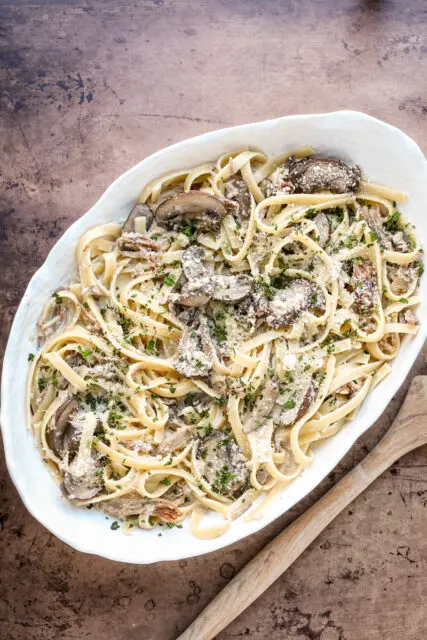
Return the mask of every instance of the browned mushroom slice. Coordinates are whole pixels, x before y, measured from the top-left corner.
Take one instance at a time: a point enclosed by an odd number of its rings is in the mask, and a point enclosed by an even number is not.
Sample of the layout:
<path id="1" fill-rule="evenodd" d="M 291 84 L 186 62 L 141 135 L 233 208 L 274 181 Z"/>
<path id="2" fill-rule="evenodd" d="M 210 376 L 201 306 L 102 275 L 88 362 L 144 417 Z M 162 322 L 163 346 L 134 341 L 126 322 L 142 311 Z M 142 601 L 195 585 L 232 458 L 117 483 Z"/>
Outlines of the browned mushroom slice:
<path id="1" fill-rule="evenodd" d="M 385 249 L 392 250 L 393 246 L 389 235 L 386 231 L 383 225 L 384 221 L 378 207 L 370 207 L 364 206 L 360 208 L 360 215 L 368 224 L 371 230 L 377 237 L 380 243 Z"/>
<path id="2" fill-rule="evenodd" d="M 249 475 L 246 458 L 232 436 L 224 433 L 218 433 L 211 437 L 206 438 L 200 442 L 197 452 L 198 463 L 201 474 L 209 484 L 215 492 L 230 497 L 235 498 L 239 497 L 247 486 Z"/>
<path id="3" fill-rule="evenodd" d="M 312 403 L 316 395 L 316 385 L 311 374 L 300 373 L 298 376 L 298 386 L 292 398 L 288 399 L 284 402 L 282 410 L 279 417 L 278 422 L 281 426 L 291 426 L 301 418 L 305 414 Z"/>
<path id="4" fill-rule="evenodd" d="M 330 226 L 329 221 L 327 217 L 324 212 L 319 212 L 315 217 L 313 221 L 315 223 L 317 231 L 318 240 L 319 246 L 324 247 L 327 243 L 330 236 Z"/>
<path id="5" fill-rule="evenodd" d="M 352 281 L 355 299 L 354 306 L 356 311 L 362 315 L 367 315 L 373 311 L 376 307 L 377 289 L 377 281 L 375 268 L 372 263 L 367 260 L 361 260 L 361 261 L 353 264 L 353 268 Z"/>
<path id="6" fill-rule="evenodd" d="M 118 242 L 119 249 L 122 251 L 138 251 L 157 250 L 161 247 L 159 244 L 150 238 L 145 235 L 132 232 L 127 233 L 123 233 Z"/>
<path id="7" fill-rule="evenodd" d="M 338 159 L 326 158 L 313 158 L 313 157 L 297 159 L 292 155 L 285 164 L 291 181 L 295 187 L 295 192 L 311 193 L 326 189 L 330 190 L 333 193 L 343 193 L 356 191 L 359 185 L 361 176 L 360 168 L 356 165 L 348 165 Z"/>
<path id="8" fill-rule="evenodd" d="M 78 501 L 87 500 L 98 494 L 102 489 L 102 483 L 99 477 L 101 467 L 98 453 L 92 449 L 92 440 L 100 425 L 97 415 L 92 411 L 79 411 L 74 414 L 71 421 L 73 432 L 64 450 L 61 467 L 63 471 L 63 480 L 60 488 L 69 501 Z"/>
<path id="9" fill-rule="evenodd" d="M 200 247 L 193 245 L 184 251 L 182 255 L 182 265 L 184 274 L 188 281 L 182 288 L 180 293 L 175 300 L 178 304 L 191 307 L 198 307 L 206 305 L 210 300 L 213 290 L 213 271 L 209 269 L 203 264 L 202 259 L 204 252 Z"/>
<path id="10" fill-rule="evenodd" d="M 123 232 L 127 233 L 135 231 L 135 219 L 141 217 L 145 218 L 146 222 L 146 230 L 148 231 L 151 226 L 154 219 L 154 216 L 149 206 L 145 203 L 136 203 L 132 209 L 122 228 Z"/>
<path id="11" fill-rule="evenodd" d="M 204 252 L 200 247 L 192 246 L 184 251 L 182 257 L 182 264 L 184 273 L 188 281 L 184 286 L 180 295 L 176 301 L 180 304 L 188 306 L 201 306 L 207 303 L 211 297 L 215 300 L 226 302 L 236 302 L 241 300 L 248 295 L 252 287 L 252 278 L 244 274 L 235 275 L 217 274 L 210 268 L 205 266 L 202 260 L 204 256 Z"/>
<path id="12" fill-rule="evenodd" d="M 250 192 L 246 183 L 242 178 L 235 177 L 228 180 L 225 184 L 225 194 L 228 199 L 237 203 L 238 207 L 236 214 L 239 218 L 247 218 L 250 216 L 251 208 L 251 197 Z"/>
<path id="13" fill-rule="evenodd" d="M 64 472 L 63 479 L 61 486 L 61 491 L 68 500 L 74 502 L 89 500 L 99 494 L 102 488 L 98 477 L 96 473 L 99 469 L 94 466 L 93 471 L 82 474 L 77 474 L 66 472 Z"/>
<path id="14" fill-rule="evenodd" d="M 194 428 L 192 425 L 188 425 L 176 419 L 172 422 L 168 422 L 167 426 L 177 426 L 176 431 L 171 436 L 167 437 L 161 442 L 157 448 L 156 453 L 163 455 L 170 453 L 187 445 L 191 440 L 194 434 Z"/>
<path id="15" fill-rule="evenodd" d="M 194 223 L 198 231 L 206 232 L 218 230 L 221 222 L 226 213 L 226 206 L 216 197 L 206 193 L 198 191 L 188 191 L 172 197 L 164 202 L 156 209 L 155 216 L 159 225 L 176 230 L 186 224 Z"/>
<path id="16" fill-rule="evenodd" d="M 148 500 L 144 498 L 136 492 L 132 492 L 123 496 L 104 501 L 99 505 L 101 510 L 108 515 L 121 520 L 133 516 L 137 516 L 142 513 L 148 513 L 154 517 L 158 517 L 165 522 L 174 522 L 182 513 L 174 502 L 160 498 L 153 500 Z"/>
<path id="17" fill-rule="evenodd" d="M 324 307 L 325 301 L 322 292 L 309 280 L 301 278 L 295 278 L 287 288 L 277 291 L 268 305 L 268 314 L 265 321 L 273 328 L 278 329 L 289 325 L 296 321 L 306 309 L 320 309 Z"/>
<path id="18" fill-rule="evenodd" d="M 279 394 L 279 385 L 277 380 L 269 378 L 264 386 L 255 402 L 250 418 L 244 425 L 244 432 L 248 433 L 262 426 L 267 420 L 271 418 L 271 414 L 278 398 Z"/>
<path id="19" fill-rule="evenodd" d="M 251 277 L 245 274 L 233 275 L 214 274 L 212 298 L 217 301 L 227 302 L 232 303 L 237 302 L 248 296 L 252 288 L 253 280 Z"/>
<path id="20" fill-rule="evenodd" d="M 70 420 L 70 418 L 77 408 L 78 404 L 76 398 L 72 397 L 64 402 L 55 413 L 46 431 L 46 440 L 49 447 L 58 458 L 62 458 L 65 452 L 69 447 L 75 430 Z"/>
<path id="21" fill-rule="evenodd" d="M 183 376 L 187 378 L 196 378 L 208 375 L 212 367 L 212 361 L 203 350 L 199 333 L 194 329 L 186 328 L 179 344 L 178 351 L 178 357 L 174 362 L 175 369 Z"/>
<path id="22" fill-rule="evenodd" d="M 202 287 L 192 288 L 187 282 L 183 287 L 181 291 L 177 296 L 175 300 L 177 304 L 188 307 L 200 307 L 204 306 L 208 303 L 212 296 L 206 293 L 206 288 L 210 289 L 209 288 L 209 283 L 207 283 L 205 288 Z"/>
<path id="23" fill-rule="evenodd" d="M 418 325 L 418 321 L 417 317 L 415 313 L 412 309 L 405 309 L 399 313 L 398 318 L 399 322 L 405 324 L 409 324 Z"/>

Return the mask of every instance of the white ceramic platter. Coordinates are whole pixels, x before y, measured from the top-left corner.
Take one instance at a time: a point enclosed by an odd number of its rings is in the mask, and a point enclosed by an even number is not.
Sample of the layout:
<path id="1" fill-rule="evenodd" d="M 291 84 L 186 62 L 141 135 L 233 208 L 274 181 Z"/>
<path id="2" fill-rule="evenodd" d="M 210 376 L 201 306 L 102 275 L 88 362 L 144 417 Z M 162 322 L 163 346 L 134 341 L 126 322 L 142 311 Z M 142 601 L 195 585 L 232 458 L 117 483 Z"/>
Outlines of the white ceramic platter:
<path id="1" fill-rule="evenodd" d="M 317 447 L 313 464 L 295 481 L 284 489 L 269 505 L 263 518 L 246 522 L 241 518 L 233 522 L 229 530 L 221 537 L 209 540 L 196 539 L 190 532 L 188 522 L 180 529 L 148 531 L 139 530 L 128 536 L 110 528 L 111 521 L 98 511 L 74 508 L 64 500 L 40 458 L 25 419 L 25 388 L 28 369 L 27 355 L 35 349 L 33 341 L 36 323 L 46 298 L 75 271 L 74 250 L 81 234 L 93 225 L 125 219 L 143 186 L 152 179 L 173 170 L 192 167 L 216 158 L 225 152 L 248 147 L 273 155 L 305 145 L 311 145 L 317 153 L 339 157 L 359 164 L 370 180 L 406 191 L 410 197 L 402 210 L 416 226 L 423 242 L 427 240 L 427 161 L 414 141 L 398 129 L 364 114 L 349 110 L 327 114 L 292 116 L 210 132 L 164 149 L 145 159 L 117 179 L 90 210 L 70 227 L 52 249 L 43 265 L 31 279 L 15 317 L 6 350 L 3 367 L 1 421 L 8 469 L 25 505 L 35 518 L 60 539 L 78 550 L 129 563 L 148 563 L 185 558 L 213 551 L 237 541 L 259 530 L 289 509 L 311 491 L 337 464 L 354 443 L 379 417 L 406 377 L 422 346 L 427 332 L 427 295 L 419 308 L 420 329 L 416 337 L 404 345 L 394 363 L 391 375 L 368 396 L 356 419 L 337 434 Z"/>

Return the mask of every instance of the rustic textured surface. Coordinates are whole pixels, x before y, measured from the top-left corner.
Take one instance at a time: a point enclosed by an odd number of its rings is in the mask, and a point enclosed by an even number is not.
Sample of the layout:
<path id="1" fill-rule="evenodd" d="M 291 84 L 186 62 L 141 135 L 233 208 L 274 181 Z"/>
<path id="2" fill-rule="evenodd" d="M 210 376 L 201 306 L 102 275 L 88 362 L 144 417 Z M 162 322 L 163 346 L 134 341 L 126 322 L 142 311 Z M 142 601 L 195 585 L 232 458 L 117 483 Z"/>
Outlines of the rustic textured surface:
<path id="1" fill-rule="evenodd" d="M 123 3 L 113 1 L 43 0 L 28 5 L 24 0 L 0 0 L 0 166 L 2 173 L 0 220 L 1 347 L 5 344 L 10 322 L 28 280 L 66 226 L 87 210 L 115 177 L 146 155 L 170 143 L 217 127 L 294 113 L 357 107 L 405 129 L 427 151 L 427 95 L 427 5 L 421 0 L 343 1 L 327 0 L 159 0 Z M 2 463 L 0 537 L 2 554 L 0 572 L 0 636 L 9 639 L 172 640 L 245 562 L 364 455 L 389 425 L 402 399 L 402 390 L 378 422 L 312 496 L 256 536 L 206 557 L 146 567 L 127 566 L 79 554 L 53 538 L 24 509 Z M 427 626 L 427 611 L 423 604 L 427 593 L 427 483 L 425 449 L 405 457 L 332 524 L 296 564 L 219 638 L 314 640 L 422 640 Z M 422 355 L 414 368 L 417 373 L 427 373 Z"/>

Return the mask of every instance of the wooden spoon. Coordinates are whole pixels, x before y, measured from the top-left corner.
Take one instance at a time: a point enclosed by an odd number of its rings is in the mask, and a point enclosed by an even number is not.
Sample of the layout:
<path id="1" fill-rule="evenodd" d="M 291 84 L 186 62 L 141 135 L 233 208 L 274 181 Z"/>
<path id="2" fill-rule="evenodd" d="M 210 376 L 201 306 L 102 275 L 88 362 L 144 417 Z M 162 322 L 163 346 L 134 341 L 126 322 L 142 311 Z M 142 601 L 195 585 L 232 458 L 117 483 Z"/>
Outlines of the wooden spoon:
<path id="1" fill-rule="evenodd" d="M 210 640 L 231 622 L 269 587 L 301 554 L 339 513 L 372 483 L 378 476 L 403 455 L 427 442 L 427 376 L 419 376 L 414 378 L 404 401 L 396 418 L 387 433 L 371 452 L 327 493 L 292 524 L 274 539 L 243 568 L 214 599 L 177 640 Z"/>

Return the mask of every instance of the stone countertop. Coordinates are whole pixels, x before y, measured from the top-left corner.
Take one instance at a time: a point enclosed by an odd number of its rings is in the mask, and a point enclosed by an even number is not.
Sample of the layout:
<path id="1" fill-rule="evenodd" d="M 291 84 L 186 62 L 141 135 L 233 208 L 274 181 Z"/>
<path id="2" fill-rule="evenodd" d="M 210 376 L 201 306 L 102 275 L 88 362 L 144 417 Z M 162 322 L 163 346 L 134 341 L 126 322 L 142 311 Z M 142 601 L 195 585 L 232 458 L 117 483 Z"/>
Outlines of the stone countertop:
<path id="1" fill-rule="evenodd" d="M 295 113 L 308 113 L 347 108 L 363 110 L 402 128 L 427 150 L 427 5 L 421 0 L 343 1 L 325 0 L 149 0 L 119 3 L 112 0 L 38 0 L 0 0 L 0 167 L 1 175 L 0 238 L 1 348 L 5 345 L 13 316 L 27 282 L 62 232 L 91 206 L 113 179 L 146 155 L 173 142 L 219 127 Z M 13 640 L 117 640 L 172 640 L 249 559 L 367 453 L 391 423 L 409 381 L 379 420 L 312 495 L 255 536 L 205 557 L 149 566 L 124 565 L 77 553 L 52 536 L 26 512 L 1 460 L 0 553 L 0 636 Z M 252 640 L 420 640 L 425 637 L 427 580 L 427 467 L 424 448 L 403 458 L 337 518 L 290 569 L 217 639 L 248 638 Z M 410 373 L 426 373 L 425 351 Z"/>

